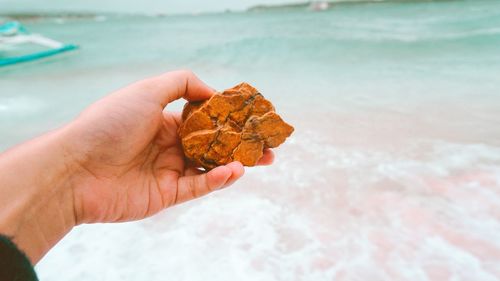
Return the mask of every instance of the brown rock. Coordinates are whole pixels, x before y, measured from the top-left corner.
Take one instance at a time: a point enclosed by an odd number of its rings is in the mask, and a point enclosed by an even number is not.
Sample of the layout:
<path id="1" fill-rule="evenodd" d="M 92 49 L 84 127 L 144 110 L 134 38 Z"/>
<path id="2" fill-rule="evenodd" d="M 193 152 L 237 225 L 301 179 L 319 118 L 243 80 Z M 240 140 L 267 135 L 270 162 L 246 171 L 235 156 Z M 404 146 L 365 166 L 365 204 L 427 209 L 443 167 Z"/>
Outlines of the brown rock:
<path id="1" fill-rule="evenodd" d="M 182 115 L 182 123 L 178 131 L 182 144 L 185 156 L 196 164 L 208 169 L 234 161 L 239 161 L 246 166 L 254 166 L 262 156 L 264 148 L 271 148 L 279 146 L 294 131 L 293 127 L 283 121 L 279 115 L 275 113 L 273 105 L 267 100 L 254 88 L 245 82 L 201 102 L 190 102 L 185 105 Z"/>

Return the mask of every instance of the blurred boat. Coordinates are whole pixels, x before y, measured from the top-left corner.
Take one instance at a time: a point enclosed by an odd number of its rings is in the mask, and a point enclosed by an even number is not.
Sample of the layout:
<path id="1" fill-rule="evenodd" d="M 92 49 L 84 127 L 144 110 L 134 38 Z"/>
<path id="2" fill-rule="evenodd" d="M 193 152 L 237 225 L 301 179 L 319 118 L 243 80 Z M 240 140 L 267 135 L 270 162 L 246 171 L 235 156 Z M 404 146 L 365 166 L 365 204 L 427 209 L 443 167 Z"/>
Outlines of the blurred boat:
<path id="1" fill-rule="evenodd" d="M 1 25 L 0 26 L 0 67 L 20 63 L 32 61 L 56 55 L 79 48 L 75 45 L 71 44 L 65 44 L 38 34 L 31 34 L 23 25 L 18 22 L 12 21 L 14 22 L 7 22 Z M 35 45 L 39 48 L 28 47 L 26 45 Z"/>
<path id="2" fill-rule="evenodd" d="M 329 6 L 329 2 L 325 1 L 314 1 L 310 3 L 309 8 L 310 10 L 315 11 L 323 11 L 328 9 L 330 5 Z"/>

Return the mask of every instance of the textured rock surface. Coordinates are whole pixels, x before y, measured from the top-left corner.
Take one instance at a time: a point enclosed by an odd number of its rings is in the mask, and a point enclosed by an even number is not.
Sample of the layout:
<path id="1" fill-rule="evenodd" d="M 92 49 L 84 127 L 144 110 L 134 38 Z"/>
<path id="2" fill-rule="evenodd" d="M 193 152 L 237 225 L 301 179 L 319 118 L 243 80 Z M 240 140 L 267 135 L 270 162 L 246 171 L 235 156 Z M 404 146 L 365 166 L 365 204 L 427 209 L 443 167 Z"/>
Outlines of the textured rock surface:
<path id="1" fill-rule="evenodd" d="M 185 156 L 196 164 L 208 169 L 234 161 L 239 161 L 246 166 L 254 166 L 262 156 L 264 148 L 271 148 L 279 146 L 294 131 L 293 127 L 283 121 L 279 115 L 275 113 L 273 105 L 267 100 L 254 88 L 245 82 L 212 97 L 208 100 L 201 102 L 190 102 L 185 105 L 182 115 L 182 122 L 178 132 L 181 139 Z"/>

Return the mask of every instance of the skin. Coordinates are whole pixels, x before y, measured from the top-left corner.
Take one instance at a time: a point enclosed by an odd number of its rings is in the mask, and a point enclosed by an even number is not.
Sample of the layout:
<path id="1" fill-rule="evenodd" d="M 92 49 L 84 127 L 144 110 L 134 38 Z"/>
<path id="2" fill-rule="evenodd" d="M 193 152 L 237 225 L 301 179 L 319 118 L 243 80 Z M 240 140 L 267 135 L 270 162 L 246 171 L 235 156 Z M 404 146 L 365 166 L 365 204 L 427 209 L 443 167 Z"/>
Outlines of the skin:
<path id="1" fill-rule="evenodd" d="M 77 119 L 63 127 L 13 148 L 0 155 L 0 233 L 10 236 L 20 249 L 24 251 L 34 265 L 61 239 L 75 226 L 84 223 L 120 222 L 143 219 L 171 206 L 200 197 L 211 192 L 231 185 L 243 175 L 244 169 L 240 162 L 233 162 L 206 172 L 191 166 L 185 160 L 177 133 L 181 114 L 164 110 L 170 102 L 182 98 L 191 101 L 207 99 L 216 92 L 201 81 L 191 71 L 175 71 L 140 81 L 115 92 L 96 102 L 79 115 Z M 266 150 L 258 165 L 270 165 L 274 157 L 270 150 Z"/>

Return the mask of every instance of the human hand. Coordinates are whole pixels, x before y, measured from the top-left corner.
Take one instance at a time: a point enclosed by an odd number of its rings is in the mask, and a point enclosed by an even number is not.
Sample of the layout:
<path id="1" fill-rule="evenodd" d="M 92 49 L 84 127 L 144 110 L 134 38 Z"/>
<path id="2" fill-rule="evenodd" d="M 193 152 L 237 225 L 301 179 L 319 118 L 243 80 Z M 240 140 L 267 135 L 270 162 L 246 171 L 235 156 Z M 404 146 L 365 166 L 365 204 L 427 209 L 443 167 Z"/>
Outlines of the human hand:
<path id="1" fill-rule="evenodd" d="M 14 147 L 0 155 L 0 233 L 10 237 L 35 265 L 56 243 L 76 225 L 86 223 L 127 221 L 140 219 L 152 215 L 169 206 L 199 197 L 210 192 L 231 185 L 244 174 L 243 166 L 237 162 L 218 167 L 208 172 L 203 172 L 185 162 L 177 132 L 181 114 L 163 111 L 169 103 L 180 98 L 191 100 L 201 100 L 209 98 L 214 92 L 189 71 L 175 71 L 137 82 L 98 101 L 82 113 L 76 120 L 61 128 Z M 258 164 L 265 165 L 272 163 L 273 153 L 267 149 Z"/>
<path id="2" fill-rule="evenodd" d="M 243 175 L 245 169 L 238 161 L 204 172 L 190 166 L 185 160 L 177 131 L 180 121 L 180 114 L 163 110 L 171 102 L 180 98 L 184 98 L 190 101 L 208 99 L 215 92 L 189 71 L 175 71 L 138 82 L 116 92 L 95 103 L 81 114 L 67 129 L 71 140 L 68 150 L 79 167 L 73 190 L 76 224 L 85 223 L 127 221 L 141 219 L 154 214 L 167 207 L 202 196 L 212 191 L 231 185 Z M 266 165 L 273 163 L 273 155 L 270 150 L 266 150 L 259 164 Z"/>

